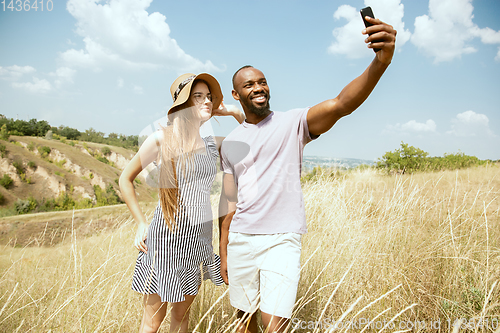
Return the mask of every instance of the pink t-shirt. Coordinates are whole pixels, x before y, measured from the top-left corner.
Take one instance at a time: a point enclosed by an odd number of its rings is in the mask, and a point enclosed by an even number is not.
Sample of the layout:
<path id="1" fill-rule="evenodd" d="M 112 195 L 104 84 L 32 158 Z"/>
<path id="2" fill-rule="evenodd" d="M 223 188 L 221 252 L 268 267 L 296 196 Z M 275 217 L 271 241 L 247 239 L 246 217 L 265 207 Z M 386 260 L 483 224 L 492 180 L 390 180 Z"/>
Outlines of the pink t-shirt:
<path id="1" fill-rule="evenodd" d="M 271 234 L 292 232 L 302 234 L 307 231 L 306 225 L 304 204 L 300 180 L 303 151 L 304 146 L 313 139 L 310 135 L 307 123 L 307 113 L 309 109 L 296 109 L 286 112 L 274 112 L 257 124 L 251 124 L 244 122 L 231 132 L 222 143 L 221 152 L 222 168 L 224 173 L 233 174 L 238 190 L 238 197 L 237 208 L 230 226 L 230 231 L 251 234 Z"/>

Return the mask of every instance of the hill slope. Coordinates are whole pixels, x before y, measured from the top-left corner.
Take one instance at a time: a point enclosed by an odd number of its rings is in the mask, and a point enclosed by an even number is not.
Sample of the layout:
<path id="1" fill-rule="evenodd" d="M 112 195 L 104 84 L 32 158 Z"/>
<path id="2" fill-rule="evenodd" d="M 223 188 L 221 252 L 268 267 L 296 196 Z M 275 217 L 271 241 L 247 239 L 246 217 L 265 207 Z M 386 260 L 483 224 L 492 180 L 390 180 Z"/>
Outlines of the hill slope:
<path id="1" fill-rule="evenodd" d="M 5 197 L 1 207 L 10 207 L 17 200 L 32 197 L 39 201 L 57 197 L 64 193 L 69 195 L 75 200 L 87 198 L 94 201 L 96 197 L 94 186 L 98 186 L 103 190 L 109 187 L 113 188 L 121 199 L 121 194 L 119 190 L 118 181 L 121 172 L 136 152 L 124 148 L 85 142 L 72 143 L 73 145 L 37 137 L 25 137 L 11 136 L 9 141 L 0 141 L 6 148 L 0 161 L 0 177 L 6 174 L 13 179 L 13 185 L 7 189 L 0 186 L 0 193 Z M 156 200 L 156 191 L 145 184 L 143 175 L 135 185 L 139 200 L 144 201 Z"/>

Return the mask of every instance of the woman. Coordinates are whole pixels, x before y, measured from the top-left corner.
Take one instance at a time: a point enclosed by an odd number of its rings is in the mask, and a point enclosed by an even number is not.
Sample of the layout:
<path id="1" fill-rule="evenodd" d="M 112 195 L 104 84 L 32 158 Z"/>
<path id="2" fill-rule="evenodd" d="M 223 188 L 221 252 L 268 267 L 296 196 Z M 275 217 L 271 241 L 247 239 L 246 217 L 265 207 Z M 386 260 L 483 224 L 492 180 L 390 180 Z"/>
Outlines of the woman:
<path id="1" fill-rule="evenodd" d="M 201 125 L 213 115 L 232 116 L 240 123 L 245 119 L 243 113 L 238 110 L 227 111 L 222 102 L 223 96 L 217 80 L 209 74 L 184 74 L 176 79 L 170 89 L 174 103 L 168 112 L 169 125 L 147 138 L 120 176 L 120 189 L 133 217 L 138 224 L 134 245 L 140 250 L 133 277 L 132 289 L 144 294 L 144 311 L 140 332 L 157 332 L 166 314 L 167 302 L 172 303 L 170 332 L 187 332 L 189 317 L 189 309 L 199 289 L 202 279 L 210 278 L 217 286 L 223 283 L 220 273 L 220 258 L 212 252 L 212 214 L 210 202 L 210 191 L 216 172 L 216 162 L 220 143 L 215 142 L 214 137 L 201 138 L 199 129 Z M 149 226 L 139 206 L 133 185 L 134 178 L 152 162 L 156 163 L 159 173 L 159 203 Z M 203 263 L 203 272 L 199 269 Z"/>

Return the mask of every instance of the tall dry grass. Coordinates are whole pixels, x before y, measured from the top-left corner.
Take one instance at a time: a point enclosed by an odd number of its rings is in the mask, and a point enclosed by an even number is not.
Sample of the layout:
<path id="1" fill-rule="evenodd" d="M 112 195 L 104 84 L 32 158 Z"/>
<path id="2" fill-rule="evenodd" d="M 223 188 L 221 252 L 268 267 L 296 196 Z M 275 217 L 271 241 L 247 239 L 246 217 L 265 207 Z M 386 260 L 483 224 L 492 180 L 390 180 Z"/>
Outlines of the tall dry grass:
<path id="1" fill-rule="evenodd" d="M 455 331 L 500 332 L 500 226 L 500 167 L 489 166 L 464 170 L 391 177 L 378 174 L 370 169 L 336 178 L 322 177 L 303 185 L 309 232 L 303 237 L 301 278 L 296 308 L 288 330 L 296 332 L 377 332 L 381 331 L 446 332 Z M 135 228 L 131 220 L 118 221 L 117 229 L 84 239 L 73 239 L 54 247 L 3 248 L 0 255 L 0 332 L 134 332 L 138 329 L 142 312 L 140 296 L 129 289 L 137 251 L 131 246 Z M 229 304 L 227 289 L 205 282 L 193 306 L 190 327 L 198 332 L 232 332 L 235 325 L 234 311 Z M 169 325 L 166 319 L 163 330 Z"/>

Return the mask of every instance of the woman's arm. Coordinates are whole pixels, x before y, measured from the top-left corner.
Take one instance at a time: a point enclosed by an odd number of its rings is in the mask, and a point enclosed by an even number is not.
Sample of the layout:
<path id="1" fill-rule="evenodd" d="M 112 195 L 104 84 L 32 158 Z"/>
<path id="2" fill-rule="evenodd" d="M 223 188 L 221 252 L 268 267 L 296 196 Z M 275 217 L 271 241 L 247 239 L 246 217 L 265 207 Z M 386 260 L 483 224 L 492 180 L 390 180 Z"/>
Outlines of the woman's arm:
<path id="1" fill-rule="evenodd" d="M 240 124 L 246 119 L 245 115 L 239 108 L 234 105 L 227 105 L 227 106 L 222 102 L 219 107 L 218 109 L 214 109 L 213 112 L 213 116 L 233 116 Z"/>
<path id="2" fill-rule="evenodd" d="M 134 246 L 141 251 L 147 253 L 147 249 L 144 241 L 146 237 L 148 225 L 146 218 L 139 205 L 133 183 L 138 174 L 147 166 L 156 159 L 158 152 L 158 146 L 162 140 L 161 132 L 157 132 L 150 136 L 149 136 L 140 148 L 138 152 L 124 169 L 119 179 L 120 190 L 125 201 L 134 219 L 138 224 L 138 228 L 134 242 Z"/>
<path id="3" fill-rule="evenodd" d="M 237 189 L 233 175 L 224 173 L 223 182 L 219 206 L 219 255 L 221 259 L 221 275 L 225 283 L 228 284 L 227 261 L 227 251 L 229 228 L 236 209 L 237 197 Z"/>
<path id="4" fill-rule="evenodd" d="M 233 116 L 240 124 L 243 123 L 246 118 L 244 112 L 243 112 L 237 107 L 233 105 L 229 105 L 225 106 L 224 103 L 221 103 L 220 107 L 217 109 L 213 111 L 213 115 L 216 116 Z M 220 155 L 220 150 L 221 144 L 224 139 L 224 137 L 215 137 L 216 145 Z"/>

